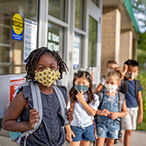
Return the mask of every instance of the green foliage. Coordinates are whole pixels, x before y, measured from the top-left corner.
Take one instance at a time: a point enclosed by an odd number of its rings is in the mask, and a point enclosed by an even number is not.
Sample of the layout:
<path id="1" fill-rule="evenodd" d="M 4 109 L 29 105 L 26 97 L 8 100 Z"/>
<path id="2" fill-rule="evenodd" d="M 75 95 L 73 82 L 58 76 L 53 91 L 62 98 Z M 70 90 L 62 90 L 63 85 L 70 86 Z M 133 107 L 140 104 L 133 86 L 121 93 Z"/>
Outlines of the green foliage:
<path id="1" fill-rule="evenodd" d="M 143 122 L 137 125 L 137 130 L 142 130 L 146 131 L 146 73 L 142 71 L 140 71 L 138 76 L 137 79 L 141 81 L 141 84 L 143 88 L 142 93 L 143 103 L 143 107 L 144 115 L 143 113 L 144 116 L 143 118 Z"/>
<path id="2" fill-rule="evenodd" d="M 145 20 L 146 12 L 146 0 L 131 0 L 131 5 L 132 3 L 134 13 L 137 14 L 139 14 L 139 18 L 137 15 L 136 16 L 138 22 L 139 28 L 145 28 L 146 24 L 146 18 Z M 142 16 L 144 17 L 141 17 Z"/>

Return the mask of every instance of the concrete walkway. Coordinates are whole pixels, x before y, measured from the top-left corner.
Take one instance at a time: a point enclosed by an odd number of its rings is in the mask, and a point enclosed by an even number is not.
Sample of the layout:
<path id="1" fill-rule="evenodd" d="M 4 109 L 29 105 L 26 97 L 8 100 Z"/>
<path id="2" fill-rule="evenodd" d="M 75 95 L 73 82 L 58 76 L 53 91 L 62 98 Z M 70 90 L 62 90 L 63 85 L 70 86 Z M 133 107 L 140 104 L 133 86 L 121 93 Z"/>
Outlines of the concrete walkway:
<path id="1" fill-rule="evenodd" d="M 133 132 L 131 140 L 131 145 L 129 146 L 146 146 L 146 131 L 133 131 Z M 11 142 L 10 138 L 8 136 L 7 132 L 3 130 L 1 131 L 0 132 L 0 146 L 17 146 L 15 143 Z M 116 144 L 113 146 L 124 146 L 120 143 Z M 68 146 L 68 145 L 69 144 L 65 145 Z M 124 132 L 123 135 L 124 137 Z"/>

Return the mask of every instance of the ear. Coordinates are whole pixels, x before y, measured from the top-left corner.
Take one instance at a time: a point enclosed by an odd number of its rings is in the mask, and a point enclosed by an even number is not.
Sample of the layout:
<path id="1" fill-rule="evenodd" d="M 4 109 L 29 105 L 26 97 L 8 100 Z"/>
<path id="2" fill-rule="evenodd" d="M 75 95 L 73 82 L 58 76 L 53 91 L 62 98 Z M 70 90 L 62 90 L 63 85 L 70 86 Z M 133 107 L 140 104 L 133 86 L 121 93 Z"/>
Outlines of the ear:
<path id="1" fill-rule="evenodd" d="M 59 71 L 60 67 L 60 66 L 57 67 Z"/>

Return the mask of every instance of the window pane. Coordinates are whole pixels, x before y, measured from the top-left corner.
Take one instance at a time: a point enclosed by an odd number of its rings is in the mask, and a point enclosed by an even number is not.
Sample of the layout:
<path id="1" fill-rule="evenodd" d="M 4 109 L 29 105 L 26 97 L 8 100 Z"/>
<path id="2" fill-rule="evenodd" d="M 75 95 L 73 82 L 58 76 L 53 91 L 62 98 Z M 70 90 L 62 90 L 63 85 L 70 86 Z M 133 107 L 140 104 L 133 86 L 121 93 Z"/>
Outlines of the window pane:
<path id="1" fill-rule="evenodd" d="M 92 0 L 93 3 L 95 3 L 97 7 L 100 7 L 100 0 Z"/>
<path id="2" fill-rule="evenodd" d="M 96 46 L 97 42 L 97 21 L 96 21 L 91 17 L 89 17 L 89 35 L 88 50 L 88 67 L 95 67 L 96 65 L 96 52 L 97 44 Z"/>
<path id="3" fill-rule="evenodd" d="M 65 21 L 65 13 L 68 13 L 66 12 L 65 11 L 65 0 L 49 0 L 49 10 L 48 14 L 54 17 L 63 21 Z"/>
<path id="4" fill-rule="evenodd" d="M 75 3 L 75 27 L 83 30 L 83 25 L 84 17 L 83 13 L 84 15 L 83 7 L 84 9 L 84 1 L 82 0 L 76 0 Z"/>
<path id="5" fill-rule="evenodd" d="M 0 74 L 6 74 L 19 73 L 23 73 L 25 72 L 25 68 L 23 62 L 24 43 L 24 41 L 20 41 L 12 39 L 12 18 L 15 13 L 19 13 L 22 17 L 24 22 L 24 18 L 31 19 L 29 20 L 37 21 L 37 0 L 12 0 L 14 1 L 8 0 L 2 0 L 4 1 L 0 1 Z"/>
<path id="6" fill-rule="evenodd" d="M 48 49 L 53 50 L 60 54 L 62 57 L 62 53 L 63 39 L 63 27 L 60 27 L 54 24 L 50 23 L 48 23 Z"/>

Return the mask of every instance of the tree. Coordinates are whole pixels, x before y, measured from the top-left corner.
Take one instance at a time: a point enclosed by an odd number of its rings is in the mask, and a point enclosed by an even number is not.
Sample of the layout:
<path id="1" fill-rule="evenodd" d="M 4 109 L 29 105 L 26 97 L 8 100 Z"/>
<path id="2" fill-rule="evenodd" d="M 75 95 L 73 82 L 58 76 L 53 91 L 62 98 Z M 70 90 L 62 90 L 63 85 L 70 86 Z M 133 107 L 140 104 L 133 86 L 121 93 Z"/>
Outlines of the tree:
<path id="1" fill-rule="evenodd" d="M 137 20 L 138 25 L 141 32 L 145 32 L 146 30 L 146 0 L 131 0 L 131 5 L 132 3 L 134 13 Z"/>

